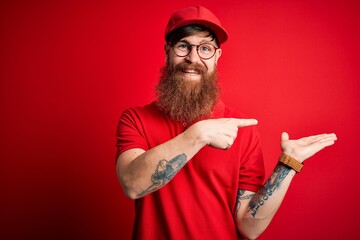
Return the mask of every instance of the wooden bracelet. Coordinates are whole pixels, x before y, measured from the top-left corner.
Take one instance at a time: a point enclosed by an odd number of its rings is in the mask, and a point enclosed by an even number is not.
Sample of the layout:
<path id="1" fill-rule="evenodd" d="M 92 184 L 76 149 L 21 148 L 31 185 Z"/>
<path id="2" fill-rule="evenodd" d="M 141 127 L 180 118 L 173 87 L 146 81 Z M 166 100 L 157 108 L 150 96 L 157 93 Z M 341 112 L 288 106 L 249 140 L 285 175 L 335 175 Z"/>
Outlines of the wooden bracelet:
<path id="1" fill-rule="evenodd" d="M 286 153 L 282 153 L 279 159 L 280 162 L 296 171 L 298 173 L 300 172 L 303 166 L 303 164 L 298 161 L 294 158 L 285 154 Z"/>

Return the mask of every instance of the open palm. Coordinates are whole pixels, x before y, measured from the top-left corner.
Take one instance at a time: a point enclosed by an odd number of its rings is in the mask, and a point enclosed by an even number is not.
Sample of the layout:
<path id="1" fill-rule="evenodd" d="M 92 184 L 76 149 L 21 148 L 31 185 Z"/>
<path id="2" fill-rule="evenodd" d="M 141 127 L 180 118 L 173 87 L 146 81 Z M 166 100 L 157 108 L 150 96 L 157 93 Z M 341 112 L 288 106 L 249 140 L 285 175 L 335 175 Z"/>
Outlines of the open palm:
<path id="1" fill-rule="evenodd" d="M 333 145 L 337 139 L 336 135 L 334 133 L 328 134 L 322 134 L 311 136 L 306 137 L 295 140 L 289 140 L 289 133 L 283 132 L 281 136 L 281 147 L 283 152 L 288 155 L 291 156 L 301 162 L 312 156 L 318 152 L 326 147 Z"/>

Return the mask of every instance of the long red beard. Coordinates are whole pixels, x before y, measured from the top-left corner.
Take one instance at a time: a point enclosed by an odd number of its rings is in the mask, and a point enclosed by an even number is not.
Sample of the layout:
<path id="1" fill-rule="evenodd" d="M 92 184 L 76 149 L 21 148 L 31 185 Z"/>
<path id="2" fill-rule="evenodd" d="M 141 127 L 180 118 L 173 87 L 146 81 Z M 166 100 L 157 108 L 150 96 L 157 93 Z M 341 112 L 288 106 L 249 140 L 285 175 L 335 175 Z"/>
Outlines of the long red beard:
<path id="1" fill-rule="evenodd" d="M 176 121 L 182 121 L 189 123 L 199 118 L 209 116 L 218 98 L 220 91 L 217 82 L 217 78 L 216 71 L 210 74 L 206 74 L 206 69 L 202 66 L 198 64 L 191 64 L 184 62 L 172 67 L 167 63 L 161 70 L 161 75 L 160 80 L 156 88 L 156 93 L 158 98 L 157 103 L 158 108 Z M 187 69 L 190 67 L 201 73 L 202 77 L 200 81 L 193 82 L 182 79 L 182 71 Z"/>

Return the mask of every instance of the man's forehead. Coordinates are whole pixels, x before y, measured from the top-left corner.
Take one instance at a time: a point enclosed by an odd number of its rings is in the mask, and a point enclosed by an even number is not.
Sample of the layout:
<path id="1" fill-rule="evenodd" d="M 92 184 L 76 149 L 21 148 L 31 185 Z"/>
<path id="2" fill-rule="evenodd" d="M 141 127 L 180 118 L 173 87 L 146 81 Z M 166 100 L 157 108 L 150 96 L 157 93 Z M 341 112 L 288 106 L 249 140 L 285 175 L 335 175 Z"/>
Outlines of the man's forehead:
<path id="1" fill-rule="evenodd" d="M 181 38 L 179 41 L 193 42 L 195 41 L 197 43 L 212 42 L 216 39 L 210 35 L 209 34 L 208 32 L 199 32 L 194 34 L 193 34 L 189 36 Z"/>

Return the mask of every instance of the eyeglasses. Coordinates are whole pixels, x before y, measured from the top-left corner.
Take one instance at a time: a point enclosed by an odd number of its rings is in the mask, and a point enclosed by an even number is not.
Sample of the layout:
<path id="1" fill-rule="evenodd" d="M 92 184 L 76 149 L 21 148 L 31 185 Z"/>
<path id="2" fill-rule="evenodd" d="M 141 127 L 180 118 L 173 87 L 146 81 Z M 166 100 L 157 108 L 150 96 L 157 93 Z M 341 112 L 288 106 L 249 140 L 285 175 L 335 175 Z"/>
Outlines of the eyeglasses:
<path id="1" fill-rule="evenodd" d="M 208 43 L 203 43 L 199 45 L 191 44 L 187 42 L 183 41 L 179 41 L 172 46 L 176 55 L 180 57 L 184 57 L 188 56 L 191 52 L 193 47 L 196 47 L 197 52 L 200 58 L 204 60 L 206 60 L 212 58 L 215 54 L 215 53 L 218 48 Z"/>

